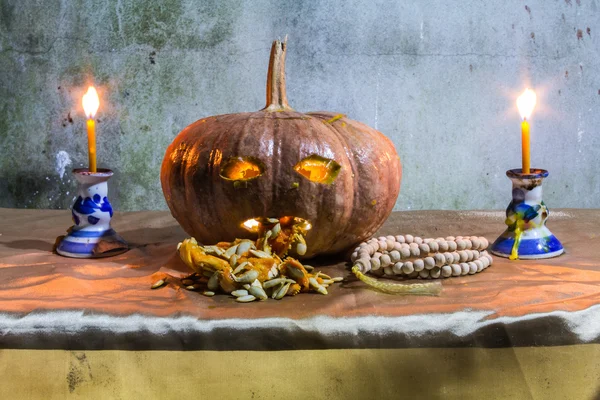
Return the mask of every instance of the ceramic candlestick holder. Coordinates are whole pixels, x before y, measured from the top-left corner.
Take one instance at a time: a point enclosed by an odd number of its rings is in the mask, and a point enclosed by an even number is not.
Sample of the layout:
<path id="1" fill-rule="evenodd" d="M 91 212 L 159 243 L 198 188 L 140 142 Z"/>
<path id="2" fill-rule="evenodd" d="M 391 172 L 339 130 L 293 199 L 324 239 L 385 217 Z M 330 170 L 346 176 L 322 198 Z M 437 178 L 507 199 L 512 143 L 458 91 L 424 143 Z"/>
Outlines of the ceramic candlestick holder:
<path id="1" fill-rule="evenodd" d="M 506 224 L 509 228 L 492 244 L 491 251 L 495 255 L 512 259 L 544 259 L 558 256 L 564 252 L 564 248 L 560 242 L 546 226 L 546 221 L 549 215 L 549 211 L 542 199 L 542 180 L 548 176 L 548 171 L 541 169 L 531 169 L 531 174 L 523 174 L 521 169 L 513 169 L 506 172 L 512 183 L 512 200 L 506 211 Z"/>
<path id="2" fill-rule="evenodd" d="M 72 208 L 72 217 L 74 224 L 68 231 L 66 236 L 62 237 L 57 245 L 56 250 L 58 254 L 68 257 L 81 258 L 96 258 L 112 256 L 123 253 L 129 249 L 127 244 L 110 226 L 113 211 L 107 196 L 108 192 L 107 181 L 113 175 L 113 171 L 106 169 L 99 169 L 94 174 L 86 169 L 74 169 L 73 173 L 78 183 L 78 196 Z"/>

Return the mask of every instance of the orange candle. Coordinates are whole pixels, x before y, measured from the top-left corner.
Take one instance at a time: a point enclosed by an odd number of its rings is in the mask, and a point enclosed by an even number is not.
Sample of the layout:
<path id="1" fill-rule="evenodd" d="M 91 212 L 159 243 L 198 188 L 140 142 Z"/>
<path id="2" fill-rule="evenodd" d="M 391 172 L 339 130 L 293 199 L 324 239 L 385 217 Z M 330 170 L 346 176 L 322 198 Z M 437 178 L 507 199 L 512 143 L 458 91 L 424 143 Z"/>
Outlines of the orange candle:
<path id="1" fill-rule="evenodd" d="M 96 134 L 94 117 L 99 107 L 99 99 L 96 91 L 94 87 L 90 86 L 87 92 L 83 97 L 83 108 L 88 119 L 87 122 L 88 146 L 89 162 L 89 172 L 97 172 L 96 149 Z"/>
<path id="2" fill-rule="evenodd" d="M 522 145 L 522 174 L 529 174 L 531 166 L 530 161 L 530 126 L 527 120 L 529 119 L 536 104 L 536 93 L 529 89 L 526 89 L 521 96 L 518 97 L 517 102 L 517 106 L 521 115 L 522 121 L 521 127 Z"/>

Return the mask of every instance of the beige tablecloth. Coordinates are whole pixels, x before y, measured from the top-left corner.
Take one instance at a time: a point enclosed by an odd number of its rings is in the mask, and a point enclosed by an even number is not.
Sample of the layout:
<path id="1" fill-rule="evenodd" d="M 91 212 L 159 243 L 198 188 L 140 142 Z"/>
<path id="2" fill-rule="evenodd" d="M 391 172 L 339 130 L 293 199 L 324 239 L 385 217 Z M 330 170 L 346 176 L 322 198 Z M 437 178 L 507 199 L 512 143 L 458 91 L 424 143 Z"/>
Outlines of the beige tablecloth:
<path id="1" fill-rule="evenodd" d="M 478 275 L 443 280 L 444 290 L 440 297 L 397 297 L 372 291 L 353 278 L 342 259 L 315 262 L 332 275 L 347 277 L 346 283 L 330 287 L 330 296 L 305 294 L 279 301 L 239 304 L 224 295 L 208 298 L 181 288 L 174 278 L 161 290 L 148 289 L 158 276 L 178 276 L 187 272 L 174 253 L 176 243 L 186 236 L 166 212 L 116 213 L 113 226 L 132 244 L 132 251 L 117 257 L 98 260 L 67 259 L 51 253 L 54 239 L 70 225 L 69 212 L 0 209 L 0 377 L 0 399 L 183 398 L 264 399 L 284 396 L 288 399 L 376 398 L 535 399 L 596 399 L 600 394 L 600 284 L 600 210 L 559 210 L 552 213 L 549 225 L 566 247 L 566 255 L 541 262 L 495 259 L 494 265 Z M 482 235 L 492 240 L 503 230 L 503 212 L 395 212 L 381 230 L 383 234 L 411 233 L 423 236 Z"/>
<path id="2" fill-rule="evenodd" d="M 549 226 L 566 247 L 566 255 L 542 261 L 512 261 L 496 257 L 493 266 L 477 275 L 445 279 L 440 297 L 408 297 L 388 295 L 368 289 L 351 275 L 343 259 L 317 260 L 311 263 L 334 276 L 344 276 L 348 281 L 330 288 L 330 295 L 307 294 L 241 305 L 225 294 L 209 298 L 184 289 L 174 278 L 162 289 L 150 290 L 151 283 L 163 276 L 183 276 L 189 272 L 175 253 L 176 244 L 186 236 L 168 212 L 144 212 L 116 213 L 113 226 L 132 246 L 132 250 L 120 256 L 94 260 L 68 259 L 52 253 L 54 239 L 70 225 L 68 211 L 0 209 L 0 327 L 3 333 L 0 345 L 6 348 L 173 349 L 248 349 L 379 348 L 477 346 L 489 347 L 568 344 L 598 342 L 600 337 L 600 210 L 558 210 L 551 214 Z M 381 234 L 411 233 L 425 237 L 453 235 L 482 235 L 492 241 L 503 229 L 503 212 L 475 211 L 418 211 L 393 213 L 381 230 Z"/>

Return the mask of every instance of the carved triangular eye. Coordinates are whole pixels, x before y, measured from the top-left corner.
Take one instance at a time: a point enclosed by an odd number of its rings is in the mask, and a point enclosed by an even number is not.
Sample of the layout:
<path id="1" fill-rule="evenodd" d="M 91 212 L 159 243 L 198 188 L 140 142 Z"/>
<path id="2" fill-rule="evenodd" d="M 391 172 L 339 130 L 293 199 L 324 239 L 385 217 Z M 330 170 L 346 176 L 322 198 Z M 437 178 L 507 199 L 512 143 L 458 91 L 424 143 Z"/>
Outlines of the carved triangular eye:
<path id="1" fill-rule="evenodd" d="M 257 178 L 264 173 L 264 165 L 261 161 L 254 157 L 230 157 L 225 163 L 221 169 L 220 174 L 221 177 L 228 180 L 239 181 L 246 181 Z"/>
<path id="2" fill-rule="evenodd" d="M 294 170 L 307 179 L 313 182 L 325 184 L 331 184 L 336 179 L 342 167 L 334 160 L 314 154 L 303 159 L 295 165 Z"/>

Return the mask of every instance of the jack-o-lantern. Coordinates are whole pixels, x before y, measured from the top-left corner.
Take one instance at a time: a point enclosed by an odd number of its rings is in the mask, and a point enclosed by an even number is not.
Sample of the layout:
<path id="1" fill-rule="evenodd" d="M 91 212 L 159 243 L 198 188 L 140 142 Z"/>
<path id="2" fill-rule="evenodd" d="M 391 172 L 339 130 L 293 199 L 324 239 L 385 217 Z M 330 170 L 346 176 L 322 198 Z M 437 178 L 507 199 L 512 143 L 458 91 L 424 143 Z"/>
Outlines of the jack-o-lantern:
<path id="1" fill-rule="evenodd" d="M 401 177 L 401 164 L 392 142 L 381 133 L 361 123 L 348 119 L 344 115 L 327 112 L 299 113 L 288 105 L 285 86 L 285 42 L 275 41 L 271 51 L 267 83 L 267 105 L 261 111 L 208 117 L 195 122 L 179 133 L 167 150 L 161 169 L 161 183 L 166 200 L 172 214 L 188 234 L 207 244 L 255 235 L 257 221 L 261 218 L 294 217 L 304 223 L 307 252 L 303 256 L 307 258 L 320 254 L 338 253 L 374 234 L 390 213 L 398 196 Z"/>

